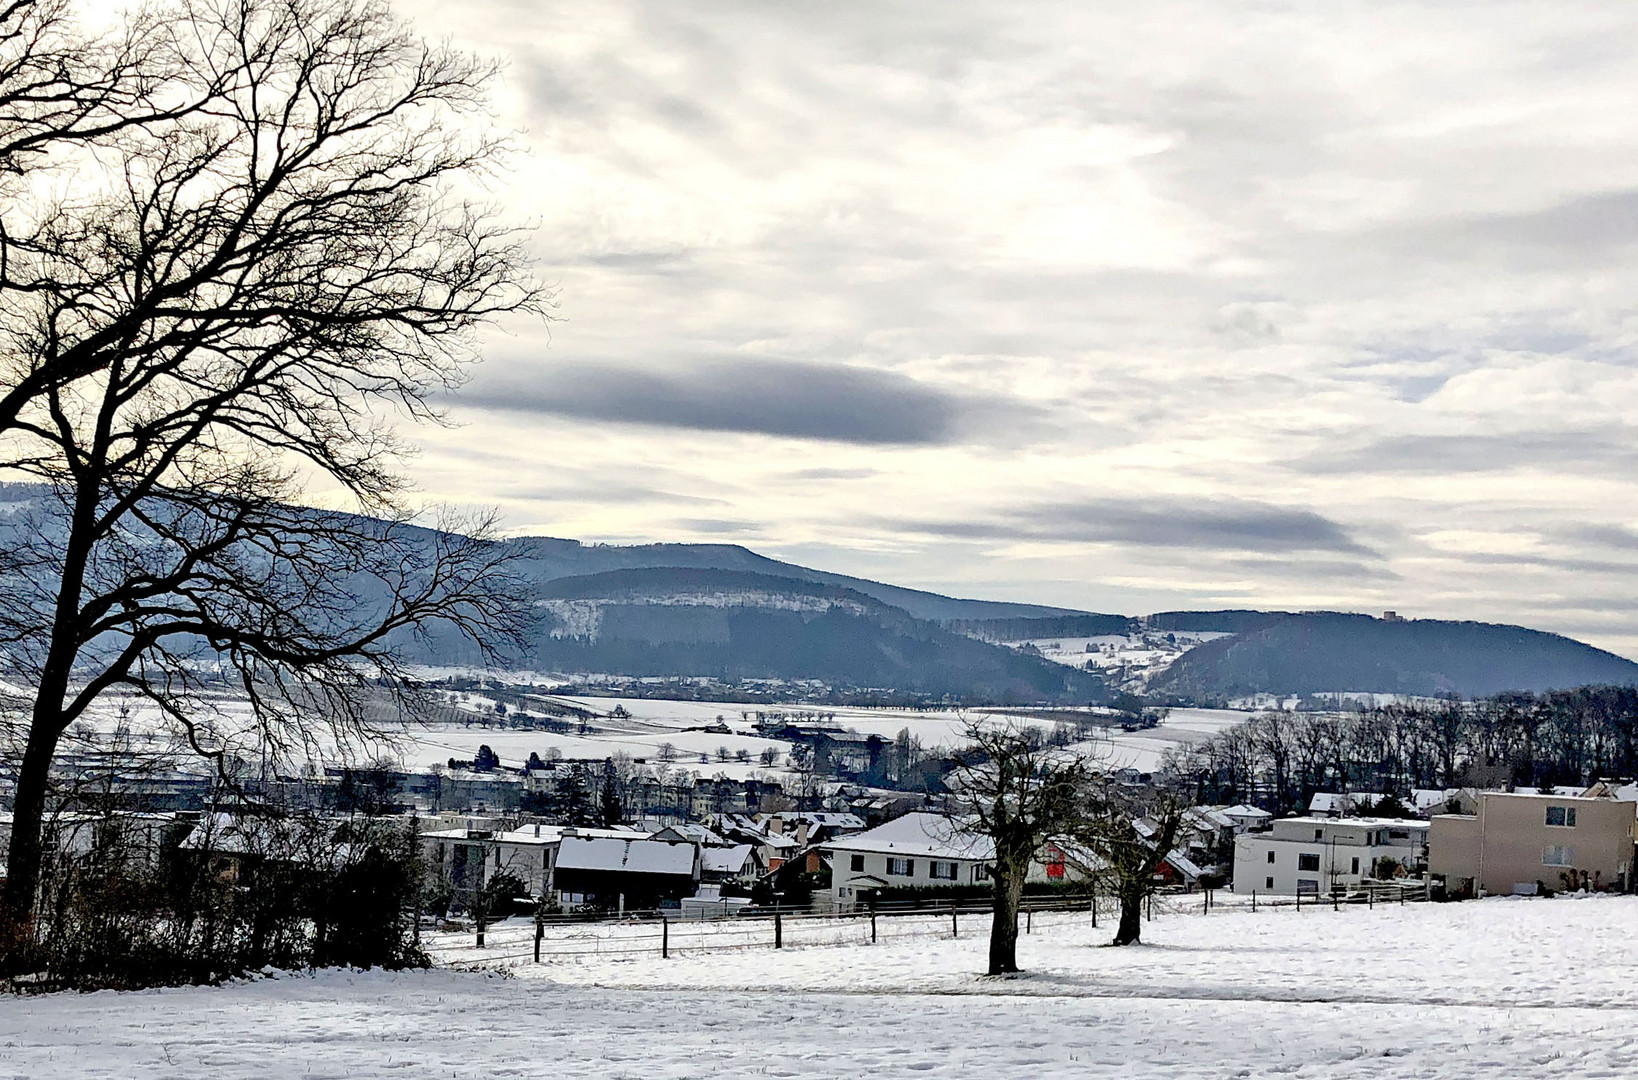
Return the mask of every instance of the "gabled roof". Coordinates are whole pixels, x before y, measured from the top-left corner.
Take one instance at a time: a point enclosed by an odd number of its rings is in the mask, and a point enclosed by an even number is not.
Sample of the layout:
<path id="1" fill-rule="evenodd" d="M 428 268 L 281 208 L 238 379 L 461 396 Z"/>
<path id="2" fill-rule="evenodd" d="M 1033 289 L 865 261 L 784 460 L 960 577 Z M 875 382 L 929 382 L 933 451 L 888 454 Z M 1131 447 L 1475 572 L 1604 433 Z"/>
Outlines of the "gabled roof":
<path id="1" fill-rule="evenodd" d="M 652 834 L 656 838 L 673 838 L 705 844 L 721 845 L 726 843 L 725 839 L 702 824 L 689 822 L 671 825 Z"/>
<path id="2" fill-rule="evenodd" d="M 824 843 L 821 847 L 831 851 L 864 852 L 898 855 L 916 855 L 942 859 L 991 860 L 994 856 L 993 844 L 988 837 L 969 831 L 965 823 L 933 813 L 913 812 L 870 830 Z"/>
<path id="3" fill-rule="evenodd" d="M 748 843 L 730 846 L 705 846 L 700 849 L 702 871 L 735 874 L 744 872 L 750 860 L 753 849 Z"/>
<path id="4" fill-rule="evenodd" d="M 1273 816 L 1270 812 L 1244 803 L 1221 808 L 1219 811 L 1222 815 L 1233 818 L 1242 818 L 1269 819 Z"/>
<path id="5" fill-rule="evenodd" d="M 690 842 L 673 842 L 639 838 L 628 839 L 605 837 L 565 836 L 562 840 L 556 864 L 558 870 L 581 870 L 693 876 L 698 862 L 698 846 Z"/>

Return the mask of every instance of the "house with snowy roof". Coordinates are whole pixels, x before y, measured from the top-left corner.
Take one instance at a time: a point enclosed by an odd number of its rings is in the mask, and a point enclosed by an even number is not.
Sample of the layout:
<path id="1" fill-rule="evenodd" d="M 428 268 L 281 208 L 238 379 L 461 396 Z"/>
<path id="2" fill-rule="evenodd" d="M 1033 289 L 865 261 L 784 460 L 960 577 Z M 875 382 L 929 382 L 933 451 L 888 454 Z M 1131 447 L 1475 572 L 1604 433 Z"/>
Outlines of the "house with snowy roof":
<path id="1" fill-rule="evenodd" d="M 475 890 L 499 874 L 507 874 L 520 879 L 533 897 L 546 897 L 552 890 L 553 873 L 564 836 L 608 838 L 641 838 L 647 835 L 630 828 L 594 828 L 549 824 L 535 824 L 509 830 L 454 828 L 425 831 L 421 836 L 423 851 L 432 868 L 459 893 Z"/>
<path id="2" fill-rule="evenodd" d="M 828 841 L 821 849 L 831 862 L 832 882 L 829 898 L 832 908 L 850 909 L 881 889 L 892 887 L 940 887 L 981 885 L 989 881 L 989 868 L 994 858 L 994 845 L 988 837 L 971 831 L 962 822 L 929 812 L 913 812 L 861 833 Z"/>
<path id="3" fill-rule="evenodd" d="M 667 901 L 676 901 L 696 895 L 701 877 L 701 847 L 694 842 L 636 837 L 601 837 L 566 834 L 560 843 L 553 874 L 553 887 L 564 906 L 587 905 L 624 909 L 656 907 Z"/>

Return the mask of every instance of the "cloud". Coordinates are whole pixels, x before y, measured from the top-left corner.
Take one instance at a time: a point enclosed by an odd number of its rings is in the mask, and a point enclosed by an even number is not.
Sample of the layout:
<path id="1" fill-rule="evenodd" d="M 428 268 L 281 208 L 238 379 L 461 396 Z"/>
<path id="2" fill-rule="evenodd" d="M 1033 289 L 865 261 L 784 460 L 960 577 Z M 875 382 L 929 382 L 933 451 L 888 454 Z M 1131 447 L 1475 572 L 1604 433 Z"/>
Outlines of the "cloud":
<path id="1" fill-rule="evenodd" d="M 1551 471 L 1607 470 L 1612 467 L 1631 468 L 1638 463 L 1638 451 L 1631 437 L 1609 431 L 1584 432 L 1563 431 L 1462 435 L 1406 435 L 1380 439 L 1353 448 L 1327 451 L 1285 462 L 1296 471 L 1317 475 L 1382 474 L 1438 476 L 1501 472 L 1530 468 Z"/>
<path id="2" fill-rule="evenodd" d="M 1026 539 L 1229 552 L 1293 553 L 1324 552 L 1372 556 L 1377 553 L 1354 538 L 1342 525 L 1311 510 L 1244 500 L 1157 497 L 1141 499 L 1114 498 L 1021 507 L 1005 516 L 971 521 L 898 521 L 902 529 L 955 539 L 1015 540 Z"/>
<path id="3" fill-rule="evenodd" d="M 1201 606 L 1334 607 L 1530 622 L 1638 651 L 1638 619 L 1590 621 L 1566 598 L 1561 619 L 1540 599 L 1602 591 L 1638 610 L 1638 576 L 1578 569 L 1621 558 L 1621 533 L 1575 532 L 1574 521 L 1638 527 L 1638 430 L 1638 257 L 1638 72 L 1623 45 L 1638 34 L 1638 6 L 1501 1 L 1494 18 L 1474 20 L 1472 5 L 1232 5 L 1219 0 L 1162 0 L 1150 5 L 903 3 L 841 5 L 475 0 L 461 6 L 404 0 L 419 33 L 451 37 L 508 63 L 501 118 L 521 141 L 494 198 L 538 229 L 529 242 L 561 303 L 549 346 L 536 325 L 509 323 L 479 342 L 491 356 L 451 413 L 469 427 L 432 435 L 415 477 L 441 499 L 504 503 L 508 519 L 590 539 L 649 539 L 682 517 L 763 523 L 758 548 L 809 553 L 827 569 L 1002 598 L 1108 610 Z M 1538 535 L 1564 562 L 1498 565 L 1479 552 L 1428 549 L 1432 522 L 1506 540 Z M 1153 491 L 1210 491 L 1211 499 L 1154 498 Z"/>
<path id="4" fill-rule="evenodd" d="M 477 383 L 460 393 L 462 405 L 584 420 L 719 432 L 736 432 L 869 445 L 945 445 L 964 437 L 964 420 L 993 405 L 955 395 L 893 372 L 847 365 L 748 358 L 679 362 L 671 369 L 618 365 L 540 365 L 539 374 L 525 382 L 515 377 Z"/>

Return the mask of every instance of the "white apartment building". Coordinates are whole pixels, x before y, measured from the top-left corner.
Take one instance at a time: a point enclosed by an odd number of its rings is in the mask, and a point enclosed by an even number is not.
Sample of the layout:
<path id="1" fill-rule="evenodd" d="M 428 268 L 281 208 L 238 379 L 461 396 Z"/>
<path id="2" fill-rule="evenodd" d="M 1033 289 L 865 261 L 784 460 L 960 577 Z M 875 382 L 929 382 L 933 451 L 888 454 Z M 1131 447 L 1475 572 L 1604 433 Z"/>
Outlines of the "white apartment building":
<path id="1" fill-rule="evenodd" d="M 1235 838 L 1233 889 L 1235 893 L 1316 896 L 1385 876 L 1384 860 L 1412 873 L 1425 865 L 1429 822 L 1380 818 L 1335 818 L 1310 816 L 1274 820 L 1266 831 L 1243 833 Z"/>

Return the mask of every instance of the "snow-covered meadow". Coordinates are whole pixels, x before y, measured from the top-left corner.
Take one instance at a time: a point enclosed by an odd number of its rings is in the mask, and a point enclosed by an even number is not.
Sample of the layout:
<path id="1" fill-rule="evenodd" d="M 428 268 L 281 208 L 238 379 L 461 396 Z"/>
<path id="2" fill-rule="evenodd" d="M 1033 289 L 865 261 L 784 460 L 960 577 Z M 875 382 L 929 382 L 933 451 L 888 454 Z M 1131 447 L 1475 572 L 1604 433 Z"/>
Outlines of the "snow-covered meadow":
<path id="1" fill-rule="evenodd" d="M 644 1078 L 1019 1076 L 1402 1078 L 1557 1076 L 1608 1078 L 1638 1076 L 1638 899 L 1599 897 L 1302 911 L 1223 909 L 1205 916 L 1192 903 L 1157 915 L 1141 948 L 1104 949 L 1109 927 L 1093 931 L 1085 914 L 1039 916 L 1020 953 L 1028 974 L 1007 981 L 980 978 L 985 941 L 977 926 L 958 939 L 907 923 L 874 946 L 862 940 L 721 952 L 610 955 L 492 972 L 342 973 L 272 978 L 228 987 L 0 1000 L 0 1076 L 142 1078 L 591 1076 Z"/>

